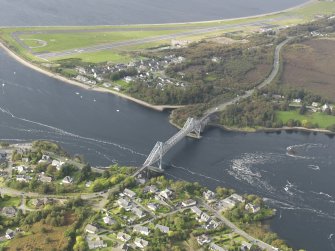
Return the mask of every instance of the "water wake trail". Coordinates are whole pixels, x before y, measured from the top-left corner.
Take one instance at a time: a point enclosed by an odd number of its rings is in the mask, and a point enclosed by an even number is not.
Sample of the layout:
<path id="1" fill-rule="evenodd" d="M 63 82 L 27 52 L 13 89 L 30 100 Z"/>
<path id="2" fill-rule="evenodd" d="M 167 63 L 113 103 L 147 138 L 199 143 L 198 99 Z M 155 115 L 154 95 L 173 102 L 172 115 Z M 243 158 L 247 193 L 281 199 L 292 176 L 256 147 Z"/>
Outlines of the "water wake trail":
<path id="1" fill-rule="evenodd" d="M 2 107 L 0 107 L 0 111 L 5 114 L 6 114 L 15 119 L 29 123 L 30 123 L 43 127 L 47 128 L 53 131 L 58 134 L 71 137 L 94 142 L 110 145 L 111 145 L 120 149 L 123 150 L 130 152 L 133 154 L 141 156 L 146 157 L 146 155 L 142 153 L 140 153 L 124 146 L 112 142 L 86 137 L 81 136 L 52 126 L 38 122 L 23 118 L 17 116 Z"/>

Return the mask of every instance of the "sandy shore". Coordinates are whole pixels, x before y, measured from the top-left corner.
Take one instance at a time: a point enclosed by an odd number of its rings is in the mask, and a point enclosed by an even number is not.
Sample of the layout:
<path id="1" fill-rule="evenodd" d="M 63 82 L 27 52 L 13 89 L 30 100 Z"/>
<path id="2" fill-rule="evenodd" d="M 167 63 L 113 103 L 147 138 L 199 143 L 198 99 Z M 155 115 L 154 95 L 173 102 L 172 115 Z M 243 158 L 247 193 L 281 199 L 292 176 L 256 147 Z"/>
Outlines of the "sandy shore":
<path id="1" fill-rule="evenodd" d="M 158 111 L 162 111 L 166 109 L 174 109 L 182 107 L 183 106 L 163 105 L 153 105 L 144 101 L 134 98 L 122 93 L 104 88 L 102 87 L 95 87 L 89 86 L 79 82 L 72 79 L 69 79 L 65 77 L 58 74 L 56 74 L 45 69 L 40 68 L 39 66 L 35 65 L 28 61 L 20 57 L 4 45 L 4 44 L 0 42 L 0 47 L 5 50 L 7 54 L 20 63 L 34 70 L 50 77 L 61 81 L 66 83 L 71 84 L 84 89 L 89 90 L 106 93 L 110 93 L 131 101 L 148 108 Z"/>

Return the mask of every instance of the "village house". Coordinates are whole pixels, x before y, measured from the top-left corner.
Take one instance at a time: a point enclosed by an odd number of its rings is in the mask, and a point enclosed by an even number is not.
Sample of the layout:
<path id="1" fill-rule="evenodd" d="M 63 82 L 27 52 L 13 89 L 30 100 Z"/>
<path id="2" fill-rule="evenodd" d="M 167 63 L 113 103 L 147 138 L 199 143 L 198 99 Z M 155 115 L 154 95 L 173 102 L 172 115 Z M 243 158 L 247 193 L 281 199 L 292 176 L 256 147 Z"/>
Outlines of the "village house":
<path id="1" fill-rule="evenodd" d="M 147 206 L 150 210 L 155 211 L 158 209 L 158 205 L 154 203 L 149 203 Z"/>
<path id="2" fill-rule="evenodd" d="M 37 199 L 33 199 L 31 202 L 32 205 L 36 207 L 40 207 L 44 205 L 44 200 L 43 199 L 35 198 Z"/>
<path id="3" fill-rule="evenodd" d="M 96 234 L 98 232 L 98 228 L 97 227 L 92 225 L 93 224 L 87 224 L 85 228 L 85 232 L 92 234 Z"/>
<path id="4" fill-rule="evenodd" d="M 216 221 L 212 219 L 208 224 L 207 226 L 206 224 L 206 229 L 209 229 L 207 230 L 211 229 L 215 229 L 221 224 Z"/>
<path id="5" fill-rule="evenodd" d="M 320 103 L 316 102 L 312 102 L 312 107 L 317 108 L 320 106 Z"/>
<path id="6" fill-rule="evenodd" d="M 220 202 L 221 210 L 227 210 L 231 209 L 236 206 L 237 203 L 244 203 L 245 201 L 242 196 L 241 196 L 237 194 L 232 194 L 232 195 L 226 198 Z"/>
<path id="7" fill-rule="evenodd" d="M 29 158 L 25 157 L 20 160 L 25 163 L 29 163 Z"/>
<path id="8" fill-rule="evenodd" d="M 256 213 L 260 211 L 260 207 L 252 204 L 253 203 L 247 203 L 245 206 L 245 210 L 249 211 L 253 213 Z"/>
<path id="9" fill-rule="evenodd" d="M 25 174 L 28 169 L 26 166 L 21 165 L 13 168 L 13 169 L 18 170 L 16 171 L 20 174 Z"/>
<path id="10" fill-rule="evenodd" d="M 164 233 L 168 233 L 169 231 L 169 227 L 157 224 L 155 227 L 155 228 L 160 230 L 160 231 Z"/>
<path id="11" fill-rule="evenodd" d="M 143 189 L 144 193 L 156 193 L 158 190 L 156 186 L 154 185 L 150 185 L 152 186 L 147 186 Z"/>
<path id="12" fill-rule="evenodd" d="M 122 244 L 117 247 L 118 248 L 113 248 L 113 250 L 118 251 L 125 251 L 129 250 L 129 246 L 125 243 L 122 243 Z"/>
<path id="13" fill-rule="evenodd" d="M 203 193 L 204 198 L 208 201 L 213 201 L 215 198 L 215 193 L 213 191 L 209 190 L 208 190 L 204 192 Z"/>
<path id="14" fill-rule="evenodd" d="M 90 249 L 102 248 L 107 247 L 107 244 L 102 241 L 104 240 L 101 240 L 99 236 L 95 234 L 89 234 L 86 236 L 86 240 L 89 248 Z"/>
<path id="15" fill-rule="evenodd" d="M 47 163 L 51 162 L 51 157 L 47 155 L 42 155 L 42 158 L 37 162 L 40 163 Z"/>
<path id="16" fill-rule="evenodd" d="M 138 225 L 134 227 L 133 230 L 135 232 L 137 232 L 144 235 L 148 236 L 150 232 L 148 228 L 149 227 L 141 226 Z"/>
<path id="17" fill-rule="evenodd" d="M 52 166 L 57 167 L 55 168 L 59 171 L 61 168 L 61 167 L 66 163 L 58 160 L 53 160 L 51 164 Z"/>
<path id="18" fill-rule="evenodd" d="M 147 243 L 149 242 L 145 240 L 140 238 L 136 238 L 134 242 L 135 245 L 140 248 L 143 249 L 147 247 L 149 243 Z"/>
<path id="19" fill-rule="evenodd" d="M 169 199 L 171 198 L 173 193 L 172 192 L 171 190 L 167 189 L 164 190 L 159 193 L 159 196 L 165 199 Z"/>
<path id="20" fill-rule="evenodd" d="M 122 241 L 124 242 L 128 242 L 131 238 L 131 236 L 127 234 L 122 232 L 118 232 L 117 237 L 117 239 Z"/>
<path id="21" fill-rule="evenodd" d="M 241 245 L 241 251 L 247 251 L 251 249 L 252 246 L 253 245 L 247 242 L 243 241 Z"/>
<path id="22" fill-rule="evenodd" d="M 190 199 L 182 202 L 182 206 L 185 207 L 195 206 L 197 203 L 195 200 Z"/>
<path id="23" fill-rule="evenodd" d="M 16 181 L 23 182 L 29 182 L 32 178 L 32 177 L 25 175 L 17 175 L 16 177 Z"/>
<path id="24" fill-rule="evenodd" d="M 87 241 L 87 242 L 89 249 L 94 249 L 107 247 L 107 246 L 106 242 L 105 244 L 103 240 L 89 240 L 91 241 Z"/>
<path id="25" fill-rule="evenodd" d="M 67 176 L 63 178 L 62 183 L 65 184 L 72 184 L 73 182 L 73 178 L 69 176 Z"/>
<path id="26" fill-rule="evenodd" d="M 210 246 L 210 250 L 217 251 L 229 251 L 226 249 L 221 247 L 214 243 L 211 243 Z"/>
<path id="27" fill-rule="evenodd" d="M 127 211 L 129 211 L 131 209 L 131 205 L 130 201 L 126 200 L 128 199 L 123 198 L 119 198 L 117 201 L 118 205 L 122 208 L 123 208 Z"/>
<path id="28" fill-rule="evenodd" d="M 2 214 L 7 217 L 14 217 L 16 216 L 16 212 L 17 212 L 15 208 L 13 207 L 3 207 L 1 211 Z"/>
<path id="29" fill-rule="evenodd" d="M 203 234 L 203 235 L 198 236 L 197 238 L 197 242 L 198 242 L 200 246 L 204 246 L 202 245 L 207 244 L 211 242 L 210 238 L 206 235 Z"/>
<path id="30" fill-rule="evenodd" d="M 300 104 L 300 103 L 303 101 L 299 98 L 297 99 L 293 99 L 293 101 L 291 102 L 296 103 Z"/>
<path id="31" fill-rule="evenodd" d="M 202 212 L 198 207 L 194 206 L 192 206 L 191 209 L 191 211 L 197 215 L 199 218 L 201 216 Z"/>
<path id="32" fill-rule="evenodd" d="M 145 214 L 140 208 L 134 207 L 133 209 L 132 207 L 132 211 L 138 218 L 142 218 L 146 215 Z"/>
<path id="33" fill-rule="evenodd" d="M 5 235 L 6 239 L 8 239 L 9 240 L 14 238 L 15 234 L 15 232 L 13 230 L 9 229 L 7 229 Z"/>
<path id="34" fill-rule="evenodd" d="M 126 188 L 126 190 L 125 188 L 123 194 L 124 194 L 130 198 L 134 198 L 136 195 L 136 193 L 131 190 Z"/>
<path id="35" fill-rule="evenodd" d="M 103 218 L 104 223 L 108 225 L 113 225 L 117 222 L 110 217 L 111 216 L 107 216 Z"/>
<path id="36" fill-rule="evenodd" d="M 209 215 L 205 213 L 202 213 L 199 220 L 201 222 L 205 222 L 205 223 L 209 221 L 211 219 Z"/>
<path id="37" fill-rule="evenodd" d="M 46 176 L 43 171 L 39 176 L 39 181 L 43 182 L 44 183 L 48 183 L 52 182 L 52 177 Z"/>

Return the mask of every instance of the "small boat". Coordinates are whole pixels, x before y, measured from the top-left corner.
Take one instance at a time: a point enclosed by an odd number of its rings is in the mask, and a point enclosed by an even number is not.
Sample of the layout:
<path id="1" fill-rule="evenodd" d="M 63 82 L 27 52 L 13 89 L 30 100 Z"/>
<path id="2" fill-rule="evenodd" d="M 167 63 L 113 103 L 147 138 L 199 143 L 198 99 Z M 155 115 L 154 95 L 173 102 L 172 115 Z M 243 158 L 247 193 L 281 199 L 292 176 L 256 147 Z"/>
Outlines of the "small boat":
<path id="1" fill-rule="evenodd" d="M 117 109 L 116 111 L 118 112 L 121 111 Z"/>

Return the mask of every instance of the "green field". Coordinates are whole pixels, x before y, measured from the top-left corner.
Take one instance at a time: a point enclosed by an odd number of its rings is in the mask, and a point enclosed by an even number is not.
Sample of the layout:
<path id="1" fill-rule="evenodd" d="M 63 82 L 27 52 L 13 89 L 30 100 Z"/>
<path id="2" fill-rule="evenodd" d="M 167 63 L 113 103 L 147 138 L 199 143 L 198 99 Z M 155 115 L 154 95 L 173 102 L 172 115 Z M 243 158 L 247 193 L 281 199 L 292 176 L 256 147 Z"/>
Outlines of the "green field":
<path id="1" fill-rule="evenodd" d="M 316 123 L 318 124 L 320 128 L 326 128 L 331 125 L 335 124 L 335 116 L 327 115 L 323 113 L 318 112 L 316 113 L 309 113 L 305 115 L 303 115 L 299 114 L 299 111 L 295 110 L 291 110 L 293 111 L 280 111 L 276 113 L 276 116 L 277 120 L 281 120 L 284 124 L 288 122 L 286 121 L 293 120 L 300 120 L 298 121 L 302 122 L 305 120 L 314 124 Z"/>
<path id="2" fill-rule="evenodd" d="M 335 14 L 335 1 L 315 1 L 303 7 L 262 16 L 258 16 L 226 20 L 220 20 L 205 22 L 183 23 L 170 24 L 146 25 L 92 26 L 72 27 L 35 27 L 13 28 L 0 28 L 0 39 L 3 40 L 8 47 L 19 55 L 31 61 L 42 62 L 40 58 L 34 56 L 31 52 L 36 53 L 56 52 L 66 50 L 92 46 L 97 45 L 152 37 L 173 34 L 177 34 L 182 32 L 211 27 L 227 25 L 234 25 L 225 29 L 192 36 L 188 36 L 178 39 L 185 39 L 193 41 L 197 41 L 206 38 L 206 36 L 212 36 L 231 31 L 242 30 L 246 34 L 253 32 L 265 23 L 271 25 L 294 25 L 310 21 L 318 15 L 328 15 Z M 86 62 L 97 63 L 107 61 L 118 63 L 129 62 L 131 55 L 120 54 L 118 49 L 112 51 L 101 51 L 90 53 L 71 55 L 69 57 L 79 58 Z M 162 44 L 166 44 L 170 42 L 165 40 L 151 43 L 145 43 L 122 48 L 123 51 L 136 50 L 142 50 L 151 47 L 153 43 L 156 47 Z M 31 51 L 24 48 L 12 37 L 12 32 L 27 32 L 26 34 L 17 34 L 24 44 L 31 48 Z M 35 34 L 28 33 L 41 30 L 41 33 Z M 44 47 L 43 41 L 47 43 Z M 60 32 L 53 33 L 58 30 Z M 256 25 L 255 22 L 260 23 Z M 49 33 L 46 31 L 53 31 Z"/>
<path id="3" fill-rule="evenodd" d="M 32 40 L 25 40 L 28 39 L 38 39 L 46 42 L 48 44 L 46 46 L 37 48 L 33 48 L 32 51 L 36 53 L 61 51 L 65 50 L 85 47 L 102 44 L 119 42 L 124 41 L 144 38 L 179 33 L 184 31 L 182 30 L 163 30 L 159 31 L 138 31 L 116 32 L 94 32 L 72 33 L 43 34 L 37 34 L 21 35 L 19 39 L 24 39 L 24 43 L 30 42 L 26 45 L 30 46 Z"/>
<path id="4" fill-rule="evenodd" d="M 5 199 L 1 199 L 0 202 L 0 208 L 5 207 L 15 206 L 19 206 L 20 204 L 21 199 L 18 197 L 5 197 Z"/>
<path id="5" fill-rule="evenodd" d="M 84 53 L 73 55 L 66 57 L 57 58 L 53 58 L 53 61 L 62 60 L 60 59 L 76 58 L 80 59 L 84 62 L 97 63 L 105 62 L 120 63 L 127 63 L 134 59 L 134 58 L 129 55 L 125 53 L 119 53 L 114 51 L 108 50 L 104 51 L 103 51 L 88 53 Z"/>

